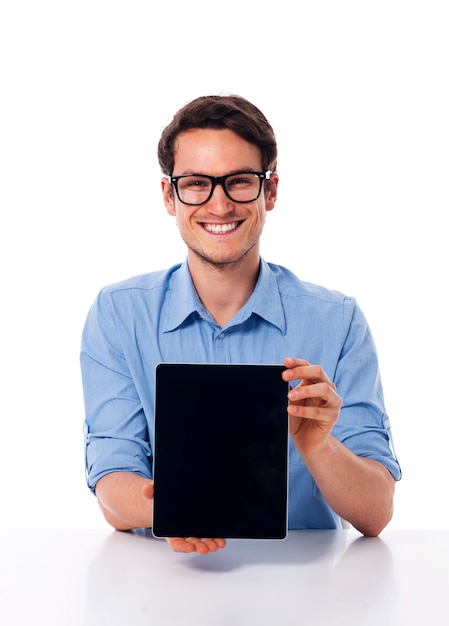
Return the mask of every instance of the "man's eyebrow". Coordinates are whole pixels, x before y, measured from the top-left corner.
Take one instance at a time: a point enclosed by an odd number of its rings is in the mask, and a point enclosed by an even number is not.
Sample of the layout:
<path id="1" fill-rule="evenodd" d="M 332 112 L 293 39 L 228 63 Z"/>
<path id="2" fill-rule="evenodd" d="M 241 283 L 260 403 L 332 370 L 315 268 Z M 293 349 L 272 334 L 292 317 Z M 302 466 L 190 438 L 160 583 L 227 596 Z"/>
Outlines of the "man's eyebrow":
<path id="1" fill-rule="evenodd" d="M 254 173 L 262 171 L 262 169 L 258 169 L 253 167 L 240 167 L 219 175 L 220 176 L 224 176 L 236 174 L 241 173 Z M 188 175 L 192 175 L 215 176 L 203 171 L 189 169 L 177 174 L 173 174 L 172 177 Z"/>

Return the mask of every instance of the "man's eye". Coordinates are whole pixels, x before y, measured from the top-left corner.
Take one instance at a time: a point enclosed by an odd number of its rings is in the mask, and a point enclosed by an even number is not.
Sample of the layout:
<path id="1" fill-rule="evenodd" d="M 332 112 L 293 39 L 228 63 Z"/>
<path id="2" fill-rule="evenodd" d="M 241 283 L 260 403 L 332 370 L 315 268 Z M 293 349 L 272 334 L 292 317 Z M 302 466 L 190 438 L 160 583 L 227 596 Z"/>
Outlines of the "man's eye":
<path id="1" fill-rule="evenodd" d="M 203 186 L 207 184 L 207 182 L 203 180 L 194 180 L 189 183 L 193 186 L 199 187 Z"/>
<path id="2" fill-rule="evenodd" d="M 230 179 L 228 179 L 228 185 L 233 187 L 246 186 L 247 186 L 254 183 L 253 179 L 246 176 L 237 176 Z"/>
<path id="3" fill-rule="evenodd" d="M 183 188 L 192 188 L 199 189 L 210 186 L 210 182 L 208 179 L 190 178 L 186 178 L 182 180 L 181 184 Z"/>

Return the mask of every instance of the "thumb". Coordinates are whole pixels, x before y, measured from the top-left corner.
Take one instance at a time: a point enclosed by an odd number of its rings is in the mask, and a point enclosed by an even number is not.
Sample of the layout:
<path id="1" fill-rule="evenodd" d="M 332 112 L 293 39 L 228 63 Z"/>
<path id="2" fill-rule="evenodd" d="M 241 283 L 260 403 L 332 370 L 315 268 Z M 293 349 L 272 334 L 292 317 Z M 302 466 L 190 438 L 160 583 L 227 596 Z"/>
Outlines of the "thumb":
<path id="1" fill-rule="evenodd" d="M 142 486 L 142 495 L 146 498 L 152 500 L 154 495 L 154 486 L 153 481 L 149 480 Z"/>

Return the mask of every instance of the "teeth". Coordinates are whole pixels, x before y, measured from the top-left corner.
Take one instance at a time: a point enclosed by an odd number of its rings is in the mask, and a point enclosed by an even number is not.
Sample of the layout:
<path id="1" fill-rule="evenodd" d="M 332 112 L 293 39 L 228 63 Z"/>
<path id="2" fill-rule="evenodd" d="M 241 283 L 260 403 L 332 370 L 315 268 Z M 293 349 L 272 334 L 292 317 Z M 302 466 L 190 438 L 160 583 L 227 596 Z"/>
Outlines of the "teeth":
<path id="1" fill-rule="evenodd" d="M 237 227 L 238 223 L 239 222 L 232 222 L 234 223 L 220 224 L 204 224 L 204 228 L 209 232 L 216 233 L 223 233 L 228 232 L 233 230 Z"/>

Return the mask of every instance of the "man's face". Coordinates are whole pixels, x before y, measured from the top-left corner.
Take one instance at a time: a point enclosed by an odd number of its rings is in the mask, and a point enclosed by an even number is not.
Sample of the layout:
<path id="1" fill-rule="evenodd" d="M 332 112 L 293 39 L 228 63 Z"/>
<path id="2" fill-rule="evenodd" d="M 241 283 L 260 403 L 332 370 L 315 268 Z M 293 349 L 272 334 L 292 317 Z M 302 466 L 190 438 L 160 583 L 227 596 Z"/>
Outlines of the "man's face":
<path id="1" fill-rule="evenodd" d="M 234 202 L 227 197 L 221 185 L 216 186 L 212 196 L 208 202 L 199 206 L 191 206 L 181 203 L 165 177 L 162 181 L 162 187 L 165 205 L 169 214 L 176 217 L 181 236 L 189 250 L 189 259 L 193 255 L 198 259 L 215 266 L 222 266 L 240 262 L 249 254 L 259 258 L 259 239 L 263 229 L 266 212 L 272 210 L 275 203 L 278 178 L 276 174 L 271 174 L 273 182 L 270 192 L 266 195 L 264 187 L 257 200 L 243 204 Z M 246 141 L 230 130 L 194 129 L 182 133 L 177 137 L 173 176 L 188 174 L 202 174 L 214 176 L 221 176 L 235 172 L 262 171 L 261 155 L 257 146 Z"/>

